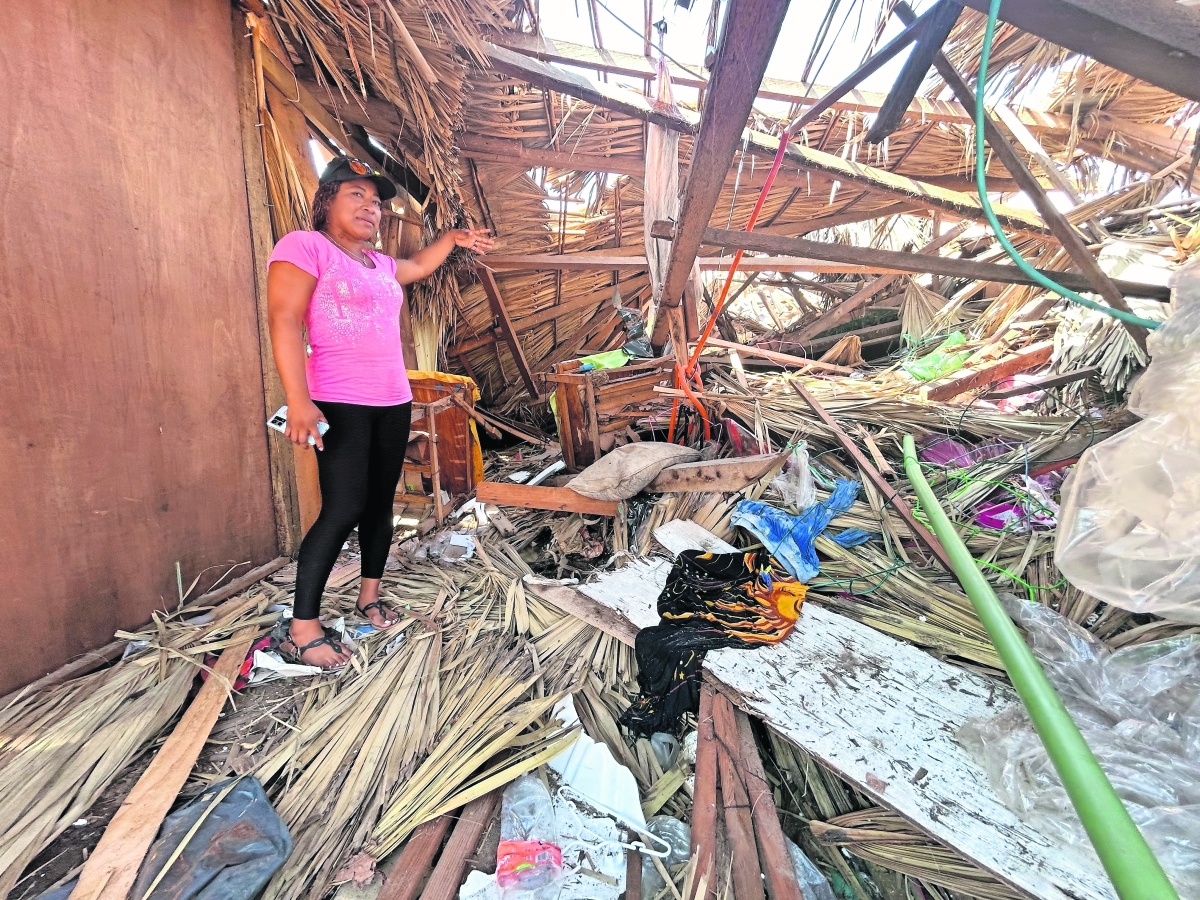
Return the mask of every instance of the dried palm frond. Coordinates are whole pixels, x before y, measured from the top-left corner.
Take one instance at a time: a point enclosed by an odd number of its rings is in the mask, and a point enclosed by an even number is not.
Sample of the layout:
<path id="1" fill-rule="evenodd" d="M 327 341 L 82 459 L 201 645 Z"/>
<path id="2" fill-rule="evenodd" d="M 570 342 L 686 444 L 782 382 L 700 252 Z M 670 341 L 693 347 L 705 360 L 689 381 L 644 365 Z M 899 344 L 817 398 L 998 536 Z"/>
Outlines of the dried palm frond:
<path id="1" fill-rule="evenodd" d="M 914 278 L 910 277 L 901 304 L 901 332 L 906 342 L 910 344 L 917 343 L 925 336 L 938 313 L 947 302 L 945 297 L 920 285 Z"/>
<path id="2" fill-rule="evenodd" d="M 833 817 L 826 822 L 812 821 L 809 826 L 817 841 L 835 847 L 843 848 L 854 855 L 890 869 L 980 900 L 1017 900 L 1021 895 L 988 873 L 957 855 L 951 850 L 931 840 L 898 815 L 882 808 L 876 807 Z"/>
<path id="3" fill-rule="evenodd" d="M 820 361 L 842 366 L 853 367 L 867 365 L 861 355 L 861 339 L 856 335 L 848 335 L 836 343 L 820 357 Z"/>

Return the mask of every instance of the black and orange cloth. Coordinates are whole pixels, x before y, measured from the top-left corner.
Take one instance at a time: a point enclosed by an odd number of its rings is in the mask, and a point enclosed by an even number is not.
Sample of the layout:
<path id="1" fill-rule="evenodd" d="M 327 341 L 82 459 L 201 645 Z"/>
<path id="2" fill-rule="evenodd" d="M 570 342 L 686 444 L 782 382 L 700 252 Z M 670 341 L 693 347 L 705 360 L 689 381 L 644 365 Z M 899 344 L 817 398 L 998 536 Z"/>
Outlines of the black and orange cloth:
<path id="1" fill-rule="evenodd" d="M 807 589 L 772 560 L 767 552 L 759 551 L 718 554 L 688 549 L 678 556 L 657 602 L 660 624 L 640 631 L 635 641 L 640 695 L 620 719 L 623 725 L 643 737 L 660 731 L 675 732 L 682 714 L 698 710 L 702 663 L 708 651 L 723 648 L 748 648 L 780 642 L 792 632 Z"/>

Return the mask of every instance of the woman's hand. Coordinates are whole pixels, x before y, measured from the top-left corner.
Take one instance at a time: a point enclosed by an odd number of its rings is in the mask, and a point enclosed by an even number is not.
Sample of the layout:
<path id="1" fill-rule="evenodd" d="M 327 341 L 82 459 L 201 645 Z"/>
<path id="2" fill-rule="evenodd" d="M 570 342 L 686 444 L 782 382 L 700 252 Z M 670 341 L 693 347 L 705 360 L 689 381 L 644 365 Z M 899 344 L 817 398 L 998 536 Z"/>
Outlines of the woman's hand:
<path id="1" fill-rule="evenodd" d="M 323 441 L 318 426 L 318 422 L 327 422 L 320 410 L 310 399 L 294 404 L 289 402 L 285 429 L 284 433 L 290 440 L 303 447 L 309 446 L 309 436 L 314 437 L 316 449 L 323 450 Z"/>
<path id="2" fill-rule="evenodd" d="M 493 248 L 494 243 L 487 230 L 459 229 L 450 232 L 456 246 L 464 247 L 475 251 L 481 254 L 485 254 Z"/>

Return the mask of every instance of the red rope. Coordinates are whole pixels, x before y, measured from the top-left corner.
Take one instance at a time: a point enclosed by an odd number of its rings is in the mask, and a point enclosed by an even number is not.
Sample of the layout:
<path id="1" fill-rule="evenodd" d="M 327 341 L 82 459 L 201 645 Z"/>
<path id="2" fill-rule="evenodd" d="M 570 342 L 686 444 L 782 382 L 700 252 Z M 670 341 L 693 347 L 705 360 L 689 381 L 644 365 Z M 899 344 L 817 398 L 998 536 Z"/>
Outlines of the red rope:
<path id="1" fill-rule="evenodd" d="M 735 254 L 720 294 L 685 370 L 676 365 L 676 388 L 684 391 L 704 419 L 707 438 L 708 420 L 703 409 L 685 385 L 686 377 L 694 377 L 698 360 L 715 325 L 718 315 L 722 312 L 734 278 L 745 252 L 739 248 Z M 745 228 L 746 233 L 753 230 L 785 156 L 787 146 L 792 136 L 789 128 L 781 135 L 779 147 L 771 168 Z M 679 402 L 677 397 L 673 404 L 668 440 L 673 442 Z"/>

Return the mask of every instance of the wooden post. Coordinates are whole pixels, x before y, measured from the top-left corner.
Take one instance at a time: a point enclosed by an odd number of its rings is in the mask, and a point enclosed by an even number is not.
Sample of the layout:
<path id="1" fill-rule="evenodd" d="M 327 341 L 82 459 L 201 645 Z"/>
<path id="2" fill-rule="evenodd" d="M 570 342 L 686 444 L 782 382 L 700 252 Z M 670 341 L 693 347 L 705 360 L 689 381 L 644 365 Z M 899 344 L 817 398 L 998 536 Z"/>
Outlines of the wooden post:
<path id="1" fill-rule="evenodd" d="M 673 244 L 659 306 L 676 307 L 681 303 L 684 288 L 701 245 L 704 230 L 710 219 L 723 186 L 789 5 L 789 0 L 729 0 L 712 74 L 701 113 L 700 129 L 693 145 L 687 180 L 682 191 L 676 240 Z M 668 318 L 660 315 L 656 320 L 653 344 L 661 347 L 668 338 Z M 684 340 L 685 329 L 678 335 Z"/>
<path id="2" fill-rule="evenodd" d="M 502 338 L 508 345 L 522 380 L 531 398 L 537 398 L 539 395 L 532 371 L 525 357 L 517 337 L 517 330 L 505 306 L 492 272 L 481 264 L 477 269 L 477 273 L 486 295 L 493 314 L 498 319 L 498 327 Z"/>
<path id="3" fill-rule="evenodd" d="M 988 144 L 1022 189 L 1034 203 L 1043 220 L 1088 281 L 1091 289 L 1100 294 L 1113 309 L 1128 313 L 1133 313 L 1119 289 L 1101 268 L 1077 230 L 1050 200 L 1037 180 L 985 110 L 983 116 L 984 133 Z M 943 52 L 935 56 L 935 66 L 960 103 L 973 114 L 976 110 L 975 95 Z M 1142 326 L 1121 322 L 1142 352 L 1146 350 L 1147 329 Z M 896 6 L 896 14 L 907 23 L 914 15 L 903 1 Z"/>
<path id="4" fill-rule="evenodd" d="M 250 228 L 260 355 L 264 395 L 264 420 L 286 402 L 282 385 L 275 367 L 267 317 L 267 262 L 274 244 L 269 208 L 269 200 L 259 123 L 256 80 L 250 39 L 246 35 L 247 27 L 246 16 L 235 8 L 232 15 L 232 33 L 238 89 L 239 115 Z M 298 548 L 301 536 L 300 506 L 296 475 L 295 455 L 289 442 L 269 433 L 267 437 L 272 499 L 275 516 L 277 545 L 280 553 L 291 556 Z"/>
<path id="5" fill-rule="evenodd" d="M 716 878 L 716 832 L 718 767 L 717 750 L 713 721 L 713 702 L 716 688 L 706 682 L 702 686 L 697 727 L 697 753 L 691 838 L 691 857 L 697 860 L 696 881 L 706 878 L 708 887 L 705 897 L 696 900 L 712 900 L 715 896 Z"/>

